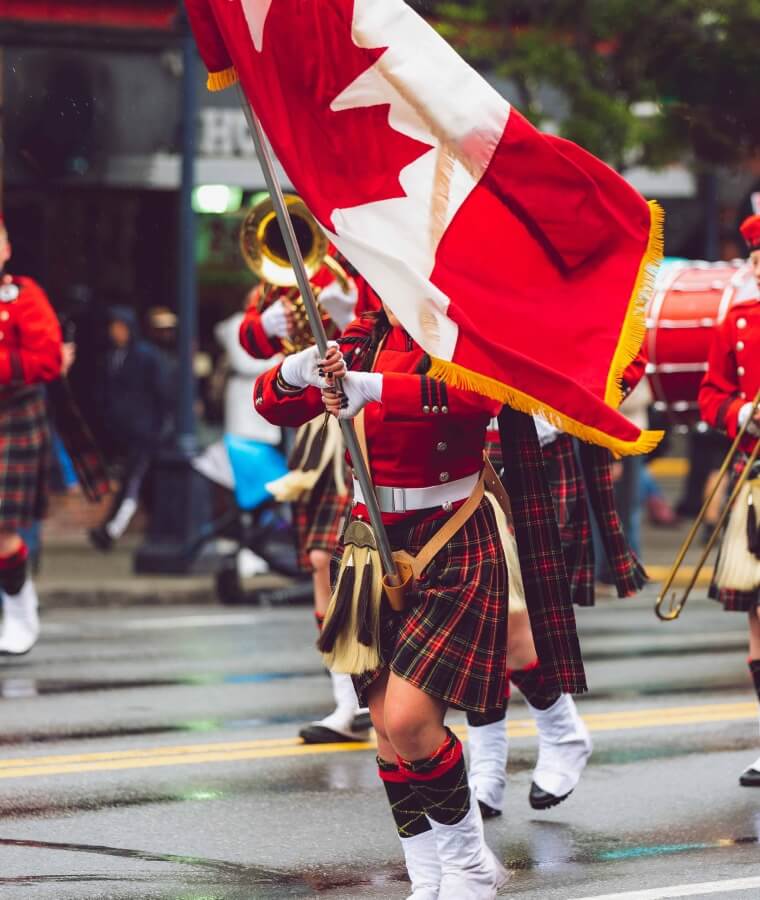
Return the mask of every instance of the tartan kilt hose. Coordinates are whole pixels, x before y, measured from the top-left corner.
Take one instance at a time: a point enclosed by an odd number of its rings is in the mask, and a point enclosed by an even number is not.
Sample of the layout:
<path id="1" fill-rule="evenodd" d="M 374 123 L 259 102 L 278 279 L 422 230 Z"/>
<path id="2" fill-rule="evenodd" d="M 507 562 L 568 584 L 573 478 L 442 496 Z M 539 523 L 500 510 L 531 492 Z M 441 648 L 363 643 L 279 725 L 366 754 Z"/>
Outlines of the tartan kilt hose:
<path id="1" fill-rule="evenodd" d="M 31 387 L 23 390 L 8 398 L 0 398 L 0 528 L 7 531 L 16 531 L 29 526 L 44 516 L 47 505 L 47 493 L 51 443 L 44 390 L 40 387 Z"/>
<path id="2" fill-rule="evenodd" d="M 309 551 L 320 550 L 332 554 L 339 542 L 343 522 L 351 506 L 352 498 L 350 488 L 345 495 L 339 494 L 331 464 L 325 470 L 306 500 L 300 500 L 293 503 L 293 520 L 296 537 L 299 564 L 306 571 L 311 571 L 312 567 L 309 558 Z M 351 480 L 347 473 L 346 483 L 350 486 Z"/>
<path id="3" fill-rule="evenodd" d="M 457 708 L 481 713 L 502 706 L 506 688 L 507 608 L 508 598 L 507 569 L 494 515 L 489 502 L 484 499 L 474 514 L 428 567 L 403 613 L 394 613 L 384 599 L 380 626 L 381 657 L 385 667 L 423 691 Z M 405 523 L 387 528 L 393 548 L 416 554 L 440 528 L 445 518 L 428 518 L 413 524 Z M 355 676 L 354 683 L 362 705 L 366 705 L 367 691 L 384 669 Z M 333 559 L 335 573 L 342 553 L 340 547 Z"/>

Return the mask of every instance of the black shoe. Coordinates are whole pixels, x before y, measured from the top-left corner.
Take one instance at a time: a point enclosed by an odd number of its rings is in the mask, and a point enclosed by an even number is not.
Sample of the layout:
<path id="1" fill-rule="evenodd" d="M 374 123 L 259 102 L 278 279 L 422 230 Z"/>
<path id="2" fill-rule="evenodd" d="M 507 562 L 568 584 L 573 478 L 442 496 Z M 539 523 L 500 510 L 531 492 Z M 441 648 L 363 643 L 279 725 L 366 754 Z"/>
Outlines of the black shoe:
<path id="1" fill-rule="evenodd" d="M 354 742 L 364 742 L 367 738 L 366 734 L 358 734 L 354 736 L 336 731 L 319 723 L 312 723 L 299 730 L 299 736 L 305 744 L 328 744 Z"/>
<path id="2" fill-rule="evenodd" d="M 750 768 L 745 770 L 740 777 L 739 782 L 741 786 L 750 787 L 760 787 L 760 771 L 754 768 Z"/>
<path id="3" fill-rule="evenodd" d="M 114 542 L 103 526 L 98 527 L 90 530 L 88 534 L 90 541 L 95 548 L 103 552 L 107 552 L 112 549 Z"/>
<path id="4" fill-rule="evenodd" d="M 547 792 L 538 787 L 535 783 L 532 783 L 529 796 L 530 805 L 533 809 L 540 810 L 544 810 L 549 809 L 558 805 L 570 796 L 571 791 L 560 797 Z"/>
<path id="5" fill-rule="evenodd" d="M 502 811 L 494 808 L 485 803 L 481 800 L 477 800 L 479 805 L 482 817 L 485 820 L 502 816 Z"/>
<path id="6" fill-rule="evenodd" d="M 371 718 L 369 712 L 361 712 L 354 716 L 352 723 L 352 730 L 356 732 L 361 732 L 369 730 L 372 726 Z"/>

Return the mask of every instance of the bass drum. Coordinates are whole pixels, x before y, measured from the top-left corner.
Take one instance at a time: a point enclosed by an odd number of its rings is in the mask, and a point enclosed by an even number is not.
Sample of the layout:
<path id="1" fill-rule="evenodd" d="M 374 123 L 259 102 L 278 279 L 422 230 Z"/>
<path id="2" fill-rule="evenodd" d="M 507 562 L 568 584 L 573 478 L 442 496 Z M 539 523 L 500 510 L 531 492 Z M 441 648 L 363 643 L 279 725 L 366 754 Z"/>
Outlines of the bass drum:
<path id="1" fill-rule="evenodd" d="M 722 321 L 733 304 L 757 295 L 757 289 L 748 264 L 743 261 L 711 263 L 696 261 L 665 263 L 659 274 L 654 294 L 647 309 L 647 338 L 644 346 L 648 359 L 647 372 L 655 398 L 655 408 L 665 413 L 673 424 L 685 426 L 695 425 L 699 418 L 697 398 L 700 385 L 706 371 L 714 327 Z"/>

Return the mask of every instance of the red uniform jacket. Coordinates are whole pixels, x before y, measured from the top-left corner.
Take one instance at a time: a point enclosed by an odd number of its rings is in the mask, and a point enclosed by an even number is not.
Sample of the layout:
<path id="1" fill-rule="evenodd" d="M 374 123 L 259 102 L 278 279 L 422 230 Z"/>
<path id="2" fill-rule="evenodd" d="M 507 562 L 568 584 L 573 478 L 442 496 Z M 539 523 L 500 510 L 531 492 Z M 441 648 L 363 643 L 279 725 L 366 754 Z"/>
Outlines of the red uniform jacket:
<path id="1" fill-rule="evenodd" d="M 365 427 L 373 482 L 380 486 L 407 487 L 428 487 L 463 478 L 482 469 L 486 427 L 500 405 L 475 393 L 452 388 L 417 372 L 425 353 L 399 326 L 391 330 L 375 360 L 373 371 L 384 373 L 382 402 L 368 404 L 365 409 Z M 284 426 L 298 426 L 324 412 L 320 391 L 310 387 L 295 395 L 283 395 L 277 388 L 278 367 L 264 374 L 257 380 L 254 391 L 256 409 L 271 422 Z M 349 325 L 339 343 L 350 369 L 362 369 L 368 352 L 375 318 L 366 316 Z M 383 516 L 388 521 L 398 521 L 402 514 Z"/>
<path id="2" fill-rule="evenodd" d="M 702 418 L 714 428 L 725 431 L 732 439 L 738 432 L 738 413 L 744 404 L 752 401 L 760 385 L 760 301 L 752 300 L 732 306 L 721 325 L 716 328 L 708 360 L 708 369 L 700 389 L 699 406 Z M 751 449 L 754 442 L 750 440 L 745 442 L 743 449 Z"/>
<path id="3" fill-rule="evenodd" d="M 62 364 L 62 336 L 58 320 L 43 290 L 32 279 L 21 277 L 0 279 L 0 388 L 5 395 L 21 386 L 53 381 L 60 376 Z M 18 297 L 11 297 L 14 287 L 18 289 Z"/>

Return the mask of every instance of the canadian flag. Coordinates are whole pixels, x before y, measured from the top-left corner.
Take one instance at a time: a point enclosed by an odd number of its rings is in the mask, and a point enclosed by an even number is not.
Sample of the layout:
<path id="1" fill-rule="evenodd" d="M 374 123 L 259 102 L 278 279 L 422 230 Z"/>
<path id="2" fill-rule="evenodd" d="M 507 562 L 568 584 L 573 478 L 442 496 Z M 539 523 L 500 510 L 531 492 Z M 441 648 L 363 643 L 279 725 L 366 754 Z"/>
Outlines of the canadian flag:
<path id="1" fill-rule="evenodd" d="M 537 131 L 402 0 L 185 0 L 212 89 L 224 88 L 239 79 L 287 174 L 332 241 L 364 276 L 433 360 L 432 376 L 478 391 L 527 412 L 539 412 L 564 430 L 623 454 L 646 452 L 656 444 L 659 434 L 640 431 L 618 413 L 622 373 L 637 353 L 644 338 L 644 308 L 661 253 L 661 212 L 644 201 L 617 173 L 574 144 Z"/>

